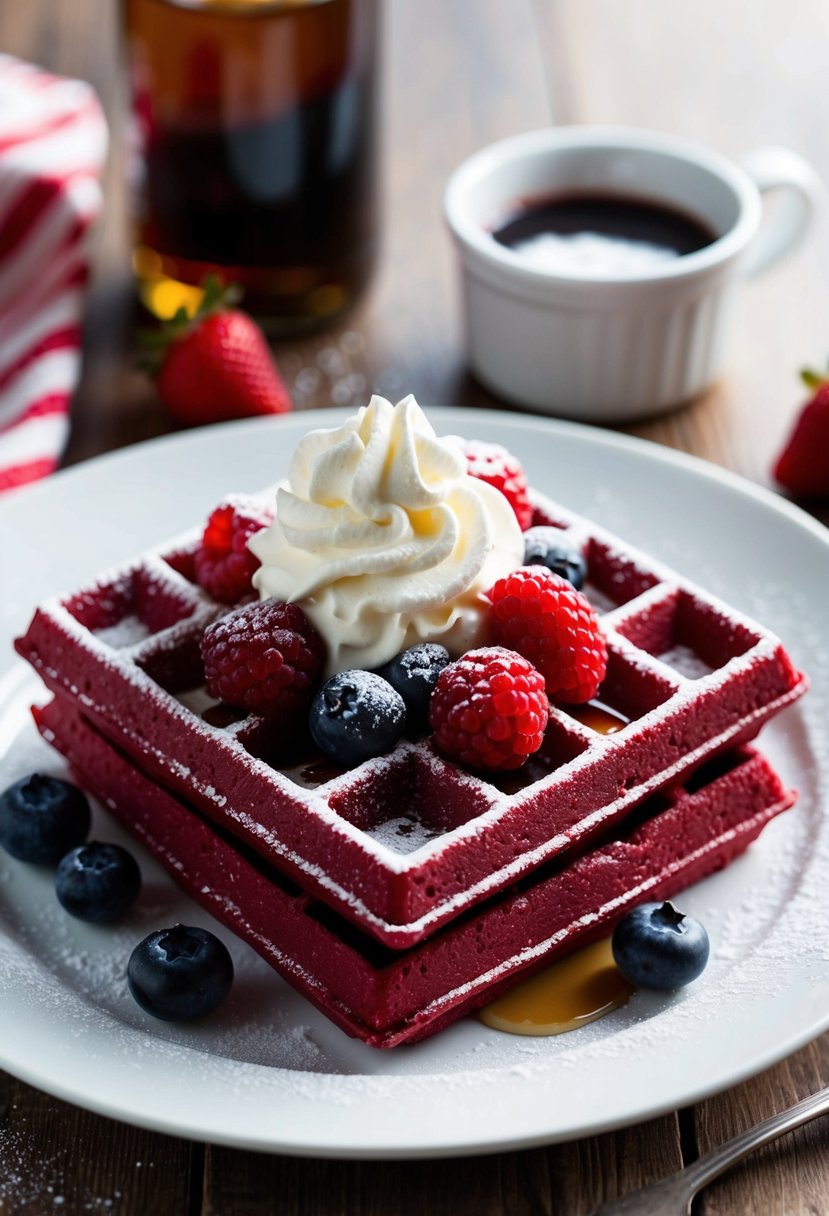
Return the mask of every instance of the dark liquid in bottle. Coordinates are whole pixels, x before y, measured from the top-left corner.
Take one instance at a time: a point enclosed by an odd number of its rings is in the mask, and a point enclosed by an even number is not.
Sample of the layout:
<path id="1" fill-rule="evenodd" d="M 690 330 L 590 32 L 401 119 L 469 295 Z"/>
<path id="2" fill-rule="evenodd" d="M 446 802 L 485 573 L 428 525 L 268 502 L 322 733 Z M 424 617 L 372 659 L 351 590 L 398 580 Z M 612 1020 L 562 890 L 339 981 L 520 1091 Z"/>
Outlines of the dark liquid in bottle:
<path id="1" fill-rule="evenodd" d="M 573 194 L 518 201 L 506 217 L 493 231 L 494 238 L 540 266 L 544 262 L 554 268 L 555 260 L 560 259 L 562 269 L 579 269 L 580 264 L 596 273 L 633 273 L 647 269 L 657 261 L 692 253 L 711 244 L 718 235 L 695 216 L 659 203 L 607 194 L 581 195 Z M 586 241 L 572 238 L 591 238 Z"/>
<path id="2" fill-rule="evenodd" d="M 375 91 L 377 0 L 324 0 L 290 4 L 251 0 L 203 0 L 200 4 L 167 0 L 124 0 L 139 152 L 135 265 L 144 301 L 159 316 L 198 299 L 185 285 L 198 285 L 210 269 L 245 287 L 244 306 L 278 330 L 309 328 L 340 313 L 367 283 L 376 252 Z"/>

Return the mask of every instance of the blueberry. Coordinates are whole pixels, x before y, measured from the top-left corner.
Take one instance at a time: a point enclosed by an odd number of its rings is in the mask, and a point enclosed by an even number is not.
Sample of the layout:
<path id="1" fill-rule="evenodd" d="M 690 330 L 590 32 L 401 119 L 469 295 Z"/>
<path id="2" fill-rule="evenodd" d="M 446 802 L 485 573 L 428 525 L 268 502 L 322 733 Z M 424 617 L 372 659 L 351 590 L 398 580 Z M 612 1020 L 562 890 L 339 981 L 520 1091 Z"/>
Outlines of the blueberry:
<path id="1" fill-rule="evenodd" d="M 698 920 L 682 913 L 669 901 L 646 903 L 632 910 L 617 925 L 612 936 L 612 950 L 617 967 L 630 982 L 642 988 L 668 990 L 682 987 L 697 978 L 705 968 L 709 954 L 709 940 L 706 930 Z"/>
<path id="2" fill-rule="evenodd" d="M 408 729 L 422 730 L 427 728 L 430 699 L 440 673 L 451 659 L 445 647 L 435 643 L 419 643 L 408 648 L 377 670 L 376 674 L 387 680 L 403 699 L 406 709 Z"/>
<path id="3" fill-rule="evenodd" d="M 543 565 L 569 582 L 578 590 L 582 588 L 586 575 L 586 562 L 580 550 L 562 541 L 560 529 L 548 526 L 540 526 L 529 529 L 524 535 L 524 565 L 538 564 Z"/>
<path id="4" fill-rule="evenodd" d="M 318 692 L 312 704 L 309 717 L 310 730 L 316 744 L 328 759 L 344 768 L 351 768 L 370 758 L 391 750 L 402 736 L 406 725 L 406 709 L 402 697 L 386 680 L 374 673 L 358 670 L 351 670 L 334 675 Z"/>
<path id="5" fill-rule="evenodd" d="M 13 857 L 26 862 L 43 865 L 54 865 L 72 848 L 83 841 L 89 830 L 91 817 L 88 799 L 77 787 L 63 780 L 34 773 L 18 781 L 0 794 L 0 843 Z"/>
<path id="6" fill-rule="evenodd" d="M 120 846 L 101 842 L 89 842 L 75 848 L 64 856 L 58 865 L 55 881 L 57 898 L 66 911 L 81 920 L 99 924 L 111 923 L 122 918 L 136 900 L 141 886 L 141 872 L 133 856 Z"/>
<path id="7" fill-rule="evenodd" d="M 129 959 L 127 975 L 130 990 L 137 1003 L 150 1015 L 166 1021 L 181 1021 L 197 1019 L 215 1010 L 228 995 L 233 982 L 233 964 L 228 950 L 217 937 L 205 929 L 178 924 L 170 928 L 157 931 L 144 938 L 135 948 Z"/>

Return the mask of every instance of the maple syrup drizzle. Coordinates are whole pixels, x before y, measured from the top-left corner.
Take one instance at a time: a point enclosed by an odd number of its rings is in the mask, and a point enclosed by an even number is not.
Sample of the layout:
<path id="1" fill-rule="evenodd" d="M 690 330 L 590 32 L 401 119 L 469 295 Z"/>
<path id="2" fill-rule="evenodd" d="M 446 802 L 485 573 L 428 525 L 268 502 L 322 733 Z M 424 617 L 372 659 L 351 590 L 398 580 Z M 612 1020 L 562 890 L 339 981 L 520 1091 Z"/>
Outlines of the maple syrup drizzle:
<path id="1" fill-rule="evenodd" d="M 599 1019 L 627 1002 L 635 988 L 619 972 L 613 960 L 609 938 L 579 950 L 519 985 L 481 1010 L 480 1019 L 491 1028 L 518 1035 L 546 1036 L 564 1033 Z M 567 712 L 590 729 L 603 734 L 611 734 L 622 730 L 630 720 L 617 710 L 597 700 L 582 705 L 567 707 Z"/>
<path id="2" fill-rule="evenodd" d="M 630 719 L 617 710 L 597 700 L 592 700 L 582 705 L 566 706 L 566 712 L 590 729 L 602 734 L 612 734 L 622 730 L 629 723 Z"/>
<path id="3" fill-rule="evenodd" d="M 207 724 L 221 729 L 225 729 L 232 724 L 243 720 L 247 714 L 243 711 L 223 703 L 219 703 L 206 707 L 201 715 Z"/>
<path id="4" fill-rule="evenodd" d="M 613 962 L 610 939 L 605 939 L 575 952 L 522 983 L 480 1010 L 479 1017 L 488 1027 L 511 1034 L 527 1036 L 548 1036 L 561 1034 L 595 1021 L 625 1004 L 635 989 L 620 973 Z"/>
<path id="5" fill-rule="evenodd" d="M 319 755 L 302 760 L 297 764 L 282 768 L 283 775 L 287 777 L 296 784 L 306 788 L 313 789 L 334 779 L 342 774 L 344 770 Z"/>

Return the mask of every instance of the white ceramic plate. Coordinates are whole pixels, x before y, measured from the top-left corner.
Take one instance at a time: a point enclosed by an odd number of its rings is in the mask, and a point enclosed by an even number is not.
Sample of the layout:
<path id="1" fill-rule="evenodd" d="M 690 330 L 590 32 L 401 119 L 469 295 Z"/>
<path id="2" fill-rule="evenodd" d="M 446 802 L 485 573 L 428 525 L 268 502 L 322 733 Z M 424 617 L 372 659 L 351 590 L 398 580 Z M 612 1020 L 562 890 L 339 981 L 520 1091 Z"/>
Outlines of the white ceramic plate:
<path id="1" fill-rule="evenodd" d="M 532 483 L 671 564 L 778 631 L 814 682 L 810 695 L 766 728 L 762 746 L 801 795 L 797 809 L 773 823 L 743 859 L 684 896 L 682 904 L 705 920 L 713 940 L 713 959 L 701 980 L 673 997 L 637 994 L 628 1007 L 593 1025 L 553 1040 L 499 1035 L 470 1018 L 424 1043 L 382 1054 L 350 1040 L 289 989 L 249 949 L 231 941 L 239 974 L 225 1008 L 197 1027 L 171 1026 L 144 1016 L 125 991 L 124 972 L 131 946 L 148 932 L 177 920 L 211 924 L 145 856 L 143 900 L 125 925 L 112 930 L 85 926 L 65 915 L 55 901 L 49 875 L 0 856 L 0 1065 L 44 1090 L 113 1117 L 183 1136 L 259 1149 L 316 1156 L 393 1157 L 453 1155 L 527 1146 L 608 1130 L 679 1107 L 735 1083 L 796 1049 L 829 1023 L 829 959 L 824 934 L 829 899 L 829 846 L 827 820 L 829 656 L 825 633 L 829 564 L 829 532 L 775 497 L 697 461 L 626 437 L 545 420 L 460 410 L 434 410 L 436 428 L 505 443 L 522 458 Z M 167 438 L 81 466 L 0 503 L 0 541 L 5 563 L 0 613 L 0 788 L 37 766 L 59 773 L 63 765 L 37 738 L 26 713 L 39 685 L 10 647 L 41 597 L 69 587 L 204 518 L 215 501 L 230 490 L 254 490 L 284 474 L 291 449 L 309 425 L 333 425 L 334 412 L 225 426 Z M 98 812 L 95 835 L 120 840 L 120 833 Z"/>

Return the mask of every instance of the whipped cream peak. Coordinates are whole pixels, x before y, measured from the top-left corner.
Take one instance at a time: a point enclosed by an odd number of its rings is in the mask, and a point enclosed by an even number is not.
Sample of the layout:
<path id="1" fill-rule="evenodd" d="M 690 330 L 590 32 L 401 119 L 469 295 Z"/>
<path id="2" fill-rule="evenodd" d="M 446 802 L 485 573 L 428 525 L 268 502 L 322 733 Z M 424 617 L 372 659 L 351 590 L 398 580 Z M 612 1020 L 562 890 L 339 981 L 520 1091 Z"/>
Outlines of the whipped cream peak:
<path id="1" fill-rule="evenodd" d="M 288 483 L 278 488 L 276 518 L 268 528 L 253 537 L 249 547 L 262 563 L 253 580 L 261 596 L 298 602 L 328 643 L 328 674 L 351 667 L 374 668 L 417 641 L 440 641 L 455 654 L 486 641 L 487 588 L 523 561 L 523 538 L 512 508 L 500 492 L 466 473 L 466 458 L 457 442 L 439 438 L 412 395 L 394 405 L 378 395 L 338 428 L 312 431 L 299 442 L 290 463 Z"/>

